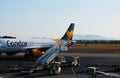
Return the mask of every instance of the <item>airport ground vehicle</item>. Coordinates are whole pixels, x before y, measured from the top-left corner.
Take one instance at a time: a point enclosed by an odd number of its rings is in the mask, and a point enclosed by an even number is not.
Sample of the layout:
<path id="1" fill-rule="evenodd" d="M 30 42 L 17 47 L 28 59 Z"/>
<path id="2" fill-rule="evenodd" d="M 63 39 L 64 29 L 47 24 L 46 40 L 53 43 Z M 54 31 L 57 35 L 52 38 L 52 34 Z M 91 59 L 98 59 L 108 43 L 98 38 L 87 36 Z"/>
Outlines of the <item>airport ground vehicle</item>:
<path id="1" fill-rule="evenodd" d="M 60 66 L 76 66 L 80 65 L 79 58 L 78 56 L 58 56 L 60 57 L 57 57 L 52 61 L 55 62 L 60 64 Z"/>
<path id="2" fill-rule="evenodd" d="M 25 65 L 23 70 L 22 70 L 18 72 L 22 75 L 30 74 L 34 73 L 39 72 L 47 67 L 43 66 L 45 67 L 41 66 L 29 65 Z"/>
<path id="3" fill-rule="evenodd" d="M 9 70 L 12 72 L 18 72 L 24 69 L 24 67 L 19 65 L 13 65 L 9 67 Z"/>
<path id="4" fill-rule="evenodd" d="M 97 67 L 88 67 L 86 68 L 85 68 L 84 72 L 82 73 L 84 73 L 83 77 L 88 78 L 93 78 L 95 73 L 98 69 Z"/>
<path id="5" fill-rule="evenodd" d="M 120 75 L 112 73 L 108 73 L 100 71 L 99 72 L 99 68 L 97 67 L 89 67 L 85 68 L 85 69 L 83 73 L 83 76 L 81 77 L 86 78 L 120 78 Z"/>
<path id="6" fill-rule="evenodd" d="M 54 60 L 50 63 L 46 65 L 38 66 L 33 65 L 35 64 L 29 65 L 31 64 L 22 64 L 24 65 L 20 64 L 14 64 L 10 65 L 8 69 L 9 69 L 10 72 L 17 72 L 21 75 L 26 75 L 34 73 L 39 73 L 37 72 L 46 71 L 50 73 L 48 74 L 60 74 L 61 72 L 61 68 L 64 67 L 75 66 L 73 65 L 72 65 L 74 61 L 74 59 L 78 58 L 79 57 L 75 57 L 71 56 L 72 57 L 68 56 L 70 57 L 66 56 L 68 57 L 64 56 L 58 56 L 54 59 L 56 60 Z"/>

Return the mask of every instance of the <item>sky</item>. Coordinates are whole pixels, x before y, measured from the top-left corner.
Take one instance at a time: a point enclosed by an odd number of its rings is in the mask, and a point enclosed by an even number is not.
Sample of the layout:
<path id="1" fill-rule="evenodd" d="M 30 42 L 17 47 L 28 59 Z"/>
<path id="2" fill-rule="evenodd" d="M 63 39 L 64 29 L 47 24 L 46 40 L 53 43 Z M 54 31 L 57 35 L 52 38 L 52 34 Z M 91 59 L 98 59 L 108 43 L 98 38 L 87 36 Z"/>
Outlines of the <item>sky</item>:
<path id="1" fill-rule="evenodd" d="M 0 36 L 6 35 L 10 35 L 15 36 L 19 38 L 41 37 L 58 38 L 60 38 L 65 32 L 71 23 L 75 23 L 75 34 L 85 35 L 89 34 L 94 35 L 99 35 L 108 37 L 119 38 L 120 40 L 120 0 L 0 0 Z"/>

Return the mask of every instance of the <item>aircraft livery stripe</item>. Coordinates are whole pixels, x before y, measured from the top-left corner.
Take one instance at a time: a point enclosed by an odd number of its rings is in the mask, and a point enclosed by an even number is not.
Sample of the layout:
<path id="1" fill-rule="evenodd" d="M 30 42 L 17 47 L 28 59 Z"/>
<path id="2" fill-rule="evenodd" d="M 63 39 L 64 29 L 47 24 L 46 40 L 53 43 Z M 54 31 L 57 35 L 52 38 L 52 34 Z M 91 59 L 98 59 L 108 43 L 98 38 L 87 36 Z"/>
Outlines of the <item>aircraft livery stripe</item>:
<path id="1" fill-rule="evenodd" d="M 57 39 L 54 39 L 52 40 L 60 46 L 62 45 L 61 41 Z"/>

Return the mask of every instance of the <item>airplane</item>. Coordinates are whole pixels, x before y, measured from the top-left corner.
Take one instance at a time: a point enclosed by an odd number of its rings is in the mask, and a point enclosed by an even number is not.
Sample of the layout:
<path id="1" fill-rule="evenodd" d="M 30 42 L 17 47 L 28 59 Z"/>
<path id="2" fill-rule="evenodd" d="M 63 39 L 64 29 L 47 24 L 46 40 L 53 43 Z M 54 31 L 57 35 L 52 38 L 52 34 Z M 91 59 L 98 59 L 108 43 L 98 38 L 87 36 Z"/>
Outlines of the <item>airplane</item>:
<path id="1" fill-rule="evenodd" d="M 5 38 L 7 39 L 1 38 L 0 41 L 0 53 L 6 53 L 6 55 L 14 55 L 18 53 L 23 52 L 25 53 L 25 57 L 40 57 L 36 60 L 35 64 L 38 65 L 42 65 L 49 64 L 59 53 L 59 52 L 63 51 L 67 51 L 69 46 L 73 45 L 72 44 L 72 41 L 74 29 L 74 23 L 71 23 L 69 27 L 66 32 L 61 39 L 11 39 Z"/>
<path id="2" fill-rule="evenodd" d="M 55 45 L 59 45 L 60 46 L 62 51 L 67 50 L 67 45 L 68 45 L 70 44 L 73 36 L 74 24 L 75 23 L 71 23 L 71 24 L 68 29 L 64 35 L 61 39 L 8 39 L 0 38 L 0 53 L 6 53 L 6 55 L 15 55 L 17 53 L 21 52 L 25 52 L 25 56 L 27 57 L 29 56 L 33 57 L 37 57 L 41 55 L 50 48 Z M 64 44 L 68 44 L 66 45 L 62 45 Z"/>
<path id="3" fill-rule="evenodd" d="M 71 43 L 72 37 L 73 37 L 74 23 L 71 23 L 71 24 L 68 29 L 64 35 L 61 39 L 8 39 L 0 38 L 0 53 L 6 53 L 6 55 L 15 55 L 15 54 L 20 52 L 24 52 L 26 57 L 30 57 L 28 56 L 35 57 L 39 57 L 41 55 L 50 48 L 54 46 L 55 45 L 59 45 L 61 47 L 61 51 L 63 51 L 67 50 L 68 45 Z M 67 45 L 65 45 L 66 43 Z"/>

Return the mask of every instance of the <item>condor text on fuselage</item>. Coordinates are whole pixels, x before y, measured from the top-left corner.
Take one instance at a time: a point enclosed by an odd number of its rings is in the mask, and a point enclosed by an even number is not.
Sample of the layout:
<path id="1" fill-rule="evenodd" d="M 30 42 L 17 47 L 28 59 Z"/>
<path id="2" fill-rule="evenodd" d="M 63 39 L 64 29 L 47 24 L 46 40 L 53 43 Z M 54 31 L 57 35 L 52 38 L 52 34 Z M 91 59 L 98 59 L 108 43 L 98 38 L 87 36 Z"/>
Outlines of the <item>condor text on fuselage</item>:
<path id="1" fill-rule="evenodd" d="M 8 47 L 23 47 L 27 46 L 27 42 L 19 40 L 20 41 L 13 41 L 7 40 L 6 42 Z"/>

